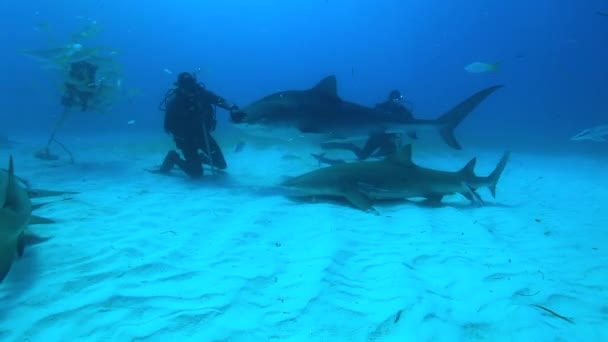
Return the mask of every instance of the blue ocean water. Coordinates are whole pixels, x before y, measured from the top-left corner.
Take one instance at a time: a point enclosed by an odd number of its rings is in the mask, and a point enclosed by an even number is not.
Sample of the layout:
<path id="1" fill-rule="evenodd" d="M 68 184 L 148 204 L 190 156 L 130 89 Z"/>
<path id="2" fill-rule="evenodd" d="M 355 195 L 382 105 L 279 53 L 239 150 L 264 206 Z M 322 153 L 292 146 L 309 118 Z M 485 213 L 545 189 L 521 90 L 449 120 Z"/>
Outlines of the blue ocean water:
<path id="1" fill-rule="evenodd" d="M 326 76 L 335 74 L 340 98 L 370 106 L 384 100 L 391 89 L 399 89 L 414 108 L 414 117 L 429 119 L 438 117 L 464 98 L 490 85 L 504 85 L 465 120 L 455 133 L 466 148 L 482 150 L 484 170 L 490 170 L 504 149 L 512 149 L 527 156 L 509 167 L 534 170 L 527 174 L 519 170 L 517 192 L 508 197 L 519 204 L 531 199 L 520 195 L 539 190 L 537 199 L 548 201 L 564 182 L 573 182 L 572 199 L 587 195 L 593 199 L 593 215 L 583 209 L 566 215 L 560 206 L 544 208 L 542 220 L 551 220 L 552 209 L 567 216 L 580 215 L 593 224 L 606 221 L 597 206 L 603 206 L 607 182 L 591 169 L 579 174 L 574 170 L 561 182 L 525 163 L 566 154 L 575 159 L 547 160 L 552 169 L 586 163 L 577 158 L 590 155 L 605 164 L 605 143 L 586 140 L 573 142 L 570 138 L 584 129 L 608 124 L 608 2 L 599 0 L 579 1 L 500 1 L 328 0 L 282 1 L 277 0 L 169 1 L 56 0 L 50 1 L 1 2 L 0 15 L 3 31 L 0 40 L 1 68 L 4 82 L 0 85 L 0 135 L 17 142 L 27 141 L 28 159 L 37 147 L 43 147 L 60 114 L 63 73 L 49 66 L 61 64 L 61 60 L 51 58 L 51 49 L 81 44 L 111 51 L 108 65 L 120 67 L 120 73 L 111 82 L 119 82 L 116 98 L 105 113 L 74 113 L 59 133 L 59 137 L 77 137 L 112 145 L 114 137 L 132 137 L 134 146 L 144 136 L 163 136 L 163 114 L 157 107 L 180 71 L 196 72 L 205 86 L 242 107 L 277 90 L 310 88 Z M 560 340 L 584 336 L 586 323 L 596 338 L 608 336 L 593 324 L 607 325 L 606 304 L 578 324 L 576 334 L 559 325 L 571 323 L 550 314 L 530 338 L 536 340 Z M 366 327 L 351 340 L 379 340 L 393 316 L 375 312 L 379 328 Z M 458 340 L 463 336 L 449 331 L 435 336 L 424 328 L 403 328 L 408 338 Z M 290 329 L 292 340 L 330 340 L 333 333 L 311 328 L 317 335 Z M 464 68 L 473 62 L 500 63 L 496 72 L 470 73 Z M 232 126 L 226 111 L 218 111 L 218 140 Z M 321 213 L 344 223 L 351 208 L 334 214 L 321 207 Z M 147 163 L 149 167 L 161 162 L 166 150 L 163 145 Z M 488 335 L 467 335 L 465 339 L 484 340 L 509 329 L 498 328 Z M 233 154 L 228 154 L 228 165 L 248 167 Z M 538 190 L 534 179 L 551 178 L 553 183 Z M 255 327 L 235 324 L 235 331 L 255 331 Z M 34 59 L 26 50 L 39 49 L 42 58 Z M 594 238 L 606 242 L 605 227 Z M 248 339 L 241 335 L 235 340 L 259 340 L 259 334 Z M 335 333 L 337 340 L 348 340 L 345 333 Z M 252 167 L 261 175 L 264 162 Z M 579 184 L 581 177 L 598 186 Z M 419 277 L 432 277 L 432 267 Z M 304 320 L 314 328 L 315 323 L 308 315 Z M 84 32 L 91 36 L 74 38 L 74 34 Z M 27 176 L 48 172 L 24 171 Z M 477 155 L 460 154 L 464 161 Z M 340 314 L 328 312 L 321 320 Z M 123 341 L 127 335 L 116 333 L 115 337 Z M 220 323 L 224 329 L 231 329 L 229 322 Z M 329 289 L 326 294 L 344 299 Z M 374 298 L 361 300 L 374 306 Z M 596 260 L 606 260 L 605 250 Z M 76 171 L 89 172 L 88 165 Z M 27 164 L 36 169 L 36 160 Z M 576 289 L 567 293 L 575 298 Z M 493 277 L 508 277 L 505 272 Z M 526 234 L 520 231 L 506 235 Z"/>
<path id="2" fill-rule="evenodd" d="M 265 0 L 261 1 L 226 1 L 218 4 L 190 1 L 177 4 L 152 0 L 144 6 L 125 5 L 117 1 L 50 2 L 34 1 L 17 4 L 2 3 L 4 33 L 1 46 L 5 78 L 13 81 L 4 83 L 2 94 L 5 105 L 28 114 L 28 120 L 13 120 L 9 112 L 2 112 L 4 124 L 29 130 L 31 120 L 48 127 L 50 114 L 61 110 L 56 99 L 60 96 L 60 89 L 50 86 L 53 75 L 18 53 L 20 49 L 52 47 L 46 35 L 37 28 L 43 21 L 64 41 L 84 26 L 87 20 L 95 20 L 101 29 L 94 43 L 106 45 L 121 52 L 115 59 L 124 66 L 124 85 L 142 91 L 131 103 L 117 103 L 116 111 L 127 112 L 146 129 L 158 130 L 161 117 L 155 106 L 173 80 L 162 69 L 167 68 L 175 72 L 206 69 L 200 79 L 210 88 L 238 103 L 245 104 L 276 88 L 308 87 L 327 74 L 337 74 L 339 92 L 342 97 L 365 104 L 377 103 L 393 88 L 401 89 L 422 116 L 433 117 L 445 111 L 452 103 L 479 88 L 493 84 L 504 84 L 505 88 L 491 102 L 493 115 L 471 117 L 465 129 L 484 139 L 499 136 L 508 141 L 515 140 L 549 144 L 565 141 L 579 129 L 600 124 L 605 112 L 607 39 L 605 33 L 607 17 L 596 14 L 606 4 L 601 1 L 572 2 L 556 4 L 551 1 L 480 2 L 472 1 L 463 4 L 441 1 L 313 1 L 288 3 Z M 473 61 L 503 62 L 497 74 L 467 74 L 462 68 Z M 94 123 L 112 131 L 119 129 L 104 119 Z"/>

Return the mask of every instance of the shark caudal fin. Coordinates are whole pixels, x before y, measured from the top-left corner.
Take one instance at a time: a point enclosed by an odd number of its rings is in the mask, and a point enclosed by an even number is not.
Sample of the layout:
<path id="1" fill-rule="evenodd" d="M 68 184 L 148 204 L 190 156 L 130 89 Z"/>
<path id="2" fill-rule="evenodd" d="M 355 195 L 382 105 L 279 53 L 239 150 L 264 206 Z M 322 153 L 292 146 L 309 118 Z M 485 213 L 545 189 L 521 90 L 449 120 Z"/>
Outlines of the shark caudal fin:
<path id="1" fill-rule="evenodd" d="M 496 197 L 496 186 L 498 182 L 501 175 L 505 168 L 510 156 L 510 152 L 506 151 L 496 166 L 494 170 L 488 177 L 488 187 L 491 193 L 494 198 Z"/>
<path id="2" fill-rule="evenodd" d="M 502 85 L 496 85 L 477 92 L 457 105 L 449 111 L 436 120 L 440 127 L 439 133 L 446 144 L 455 149 L 460 150 L 463 149 L 456 139 L 454 133 L 455 128 L 469 115 L 471 111 L 477 107 L 484 99 L 498 89 L 502 87 Z"/>

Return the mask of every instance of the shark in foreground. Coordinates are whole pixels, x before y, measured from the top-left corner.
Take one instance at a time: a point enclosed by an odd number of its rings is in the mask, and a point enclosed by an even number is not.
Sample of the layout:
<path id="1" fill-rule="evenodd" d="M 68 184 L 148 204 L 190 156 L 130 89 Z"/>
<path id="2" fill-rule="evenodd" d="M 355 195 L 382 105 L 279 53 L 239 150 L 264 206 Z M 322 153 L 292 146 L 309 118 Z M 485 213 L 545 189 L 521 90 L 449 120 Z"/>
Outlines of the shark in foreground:
<path id="1" fill-rule="evenodd" d="M 280 185 L 291 191 L 290 196 L 297 197 L 310 197 L 323 196 L 344 198 L 356 208 L 366 211 L 373 210 L 372 205 L 375 200 L 394 200 L 412 198 L 425 198 L 429 201 L 439 203 L 444 196 L 459 193 L 474 203 L 482 203 L 482 199 L 477 192 L 478 188 L 487 187 L 494 198 L 497 183 L 509 159 L 509 152 L 505 152 L 492 173 L 488 176 L 477 176 L 474 172 L 476 158 L 471 159 L 461 170 L 454 172 L 443 171 L 426 168 L 416 165 L 412 160 L 412 152 L 411 145 L 407 145 L 384 160 L 340 164 L 323 168 L 289 179 Z"/>
<path id="2" fill-rule="evenodd" d="M 438 118 L 433 120 L 423 119 L 413 119 L 376 111 L 372 108 L 342 100 L 337 93 L 337 81 L 334 75 L 322 79 L 315 87 L 305 90 L 290 90 L 274 93 L 252 103 L 232 116 L 232 122 L 239 124 L 245 124 L 260 134 L 270 130 L 270 134 L 277 134 L 276 130 L 282 128 L 296 128 L 298 133 L 321 134 L 327 134 L 328 138 L 335 137 L 349 138 L 355 136 L 366 136 L 371 133 L 380 131 L 404 133 L 410 134 L 422 130 L 428 130 L 438 132 L 445 143 L 455 149 L 463 149 L 454 136 L 454 129 L 487 97 L 502 86 L 497 85 L 486 88 L 472 95 Z"/>
<path id="3" fill-rule="evenodd" d="M 52 220 L 33 215 L 31 211 L 40 207 L 45 204 L 32 204 L 31 198 L 53 196 L 71 193 L 69 192 L 61 192 L 29 189 L 23 186 L 24 181 L 15 176 L 12 156 L 9 160 L 8 169 L 0 169 L 0 282 L 6 277 L 16 256 L 22 256 L 26 245 L 42 242 L 49 238 L 44 238 L 38 237 L 26 231 L 27 225 L 40 224 L 47 224 L 54 223 Z"/>

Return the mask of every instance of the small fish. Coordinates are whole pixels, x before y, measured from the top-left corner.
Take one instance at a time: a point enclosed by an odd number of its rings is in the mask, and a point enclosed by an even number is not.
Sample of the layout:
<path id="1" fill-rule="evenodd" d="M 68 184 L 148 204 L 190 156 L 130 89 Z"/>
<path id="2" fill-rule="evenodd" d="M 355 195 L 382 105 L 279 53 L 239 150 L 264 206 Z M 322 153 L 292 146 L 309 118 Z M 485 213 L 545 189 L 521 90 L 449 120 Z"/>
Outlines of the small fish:
<path id="1" fill-rule="evenodd" d="M 483 73 L 491 71 L 493 72 L 497 72 L 497 68 L 502 62 L 501 63 L 500 61 L 493 64 L 481 62 L 474 62 L 466 66 L 464 69 L 465 70 L 470 73 Z"/>
<path id="2" fill-rule="evenodd" d="M 596 13 L 601 16 L 603 16 L 608 17 L 608 12 L 597 11 Z"/>
<path id="3" fill-rule="evenodd" d="M 593 128 L 587 129 L 582 130 L 582 131 L 569 139 L 572 141 L 589 140 L 599 142 L 607 142 L 606 138 L 608 135 L 608 125 L 598 126 Z"/>
<path id="4" fill-rule="evenodd" d="M 126 123 L 129 125 L 131 125 L 135 124 L 135 120 L 130 120 Z"/>
<path id="5" fill-rule="evenodd" d="M 162 70 L 164 71 L 164 72 L 170 75 L 174 73 L 170 70 L 171 69 L 166 68 Z"/>

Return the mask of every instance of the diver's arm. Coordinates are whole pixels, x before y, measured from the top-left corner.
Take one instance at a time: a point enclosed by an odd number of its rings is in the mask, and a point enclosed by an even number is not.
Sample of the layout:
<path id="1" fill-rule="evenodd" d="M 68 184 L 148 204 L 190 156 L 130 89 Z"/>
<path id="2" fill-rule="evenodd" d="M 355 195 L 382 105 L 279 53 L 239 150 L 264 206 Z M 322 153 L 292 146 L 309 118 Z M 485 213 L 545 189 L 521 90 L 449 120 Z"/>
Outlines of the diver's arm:
<path id="1" fill-rule="evenodd" d="M 224 109 L 231 111 L 235 111 L 239 109 L 239 107 L 224 98 L 213 93 L 209 91 L 207 91 L 209 98 L 210 96 L 211 103 L 216 105 Z"/>

